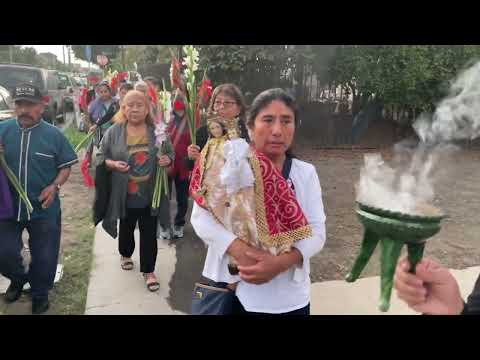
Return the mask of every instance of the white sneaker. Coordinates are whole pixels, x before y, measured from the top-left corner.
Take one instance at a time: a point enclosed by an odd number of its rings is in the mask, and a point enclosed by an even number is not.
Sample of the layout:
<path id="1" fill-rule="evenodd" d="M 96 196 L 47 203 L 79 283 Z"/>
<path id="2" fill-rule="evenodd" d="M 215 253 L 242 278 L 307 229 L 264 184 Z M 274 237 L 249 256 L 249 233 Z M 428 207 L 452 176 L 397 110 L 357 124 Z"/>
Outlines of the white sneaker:
<path id="1" fill-rule="evenodd" d="M 175 225 L 173 229 L 173 237 L 176 238 L 183 238 L 184 234 L 183 229 L 185 228 L 182 226 L 177 226 Z"/>
<path id="2" fill-rule="evenodd" d="M 164 228 L 164 227 L 159 225 L 158 237 L 163 240 L 171 240 L 171 233 L 170 228 Z"/>

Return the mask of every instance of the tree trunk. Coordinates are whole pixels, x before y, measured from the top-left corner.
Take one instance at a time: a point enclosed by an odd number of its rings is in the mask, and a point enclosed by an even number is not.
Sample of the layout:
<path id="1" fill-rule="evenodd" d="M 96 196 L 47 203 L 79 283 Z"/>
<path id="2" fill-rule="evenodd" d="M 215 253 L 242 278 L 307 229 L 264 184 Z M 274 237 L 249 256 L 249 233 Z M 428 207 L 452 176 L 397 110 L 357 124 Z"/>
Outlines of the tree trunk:
<path id="1" fill-rule="evenodd" d="M 303 89 L 304 68 L 304 63 L 303 56 L 302 58 L 301 56 L 297 58 L 295 75 L 296 85 L 296 92 L 297 100 L 299 104 L 302 102 L 304 94 Z"/>

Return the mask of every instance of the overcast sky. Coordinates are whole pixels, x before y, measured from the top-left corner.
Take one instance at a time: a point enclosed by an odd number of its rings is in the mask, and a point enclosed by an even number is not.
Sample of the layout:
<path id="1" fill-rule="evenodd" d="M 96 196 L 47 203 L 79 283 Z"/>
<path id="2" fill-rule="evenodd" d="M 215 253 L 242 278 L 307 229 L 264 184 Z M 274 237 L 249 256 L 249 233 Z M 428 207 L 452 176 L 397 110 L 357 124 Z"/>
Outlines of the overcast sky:
<path id="1" fill-rule="evenodd" d="M 63 56 L 62 45 L 20 45 L 23 47 L 32 47 L 36 49 L 37 53 L 49 52 L 55 54 L 60 62 L 63 62 Z M 73 51 L 71 53 L 71 61 L 75 63 L 79 63 L 82 65 L 80 66 L 88 67 L 88 62 L 75 58 Z M 66 47 L 65 50 L 65 60 L 68 64 L 68 53 Z"/>

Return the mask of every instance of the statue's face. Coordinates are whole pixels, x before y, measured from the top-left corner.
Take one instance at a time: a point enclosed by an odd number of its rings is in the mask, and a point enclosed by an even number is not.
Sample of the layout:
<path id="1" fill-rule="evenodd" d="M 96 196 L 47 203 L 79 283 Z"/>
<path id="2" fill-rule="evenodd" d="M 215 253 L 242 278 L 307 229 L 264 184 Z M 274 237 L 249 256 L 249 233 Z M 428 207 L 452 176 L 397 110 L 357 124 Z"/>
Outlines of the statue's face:
<path id="1" fill-rule="evenodd" d="M 222 136 L 223 134 L 223 130 L 220 124 L 216 122 L 212 122 L 209 127 L 210 132 L 213 137 L 218 138 Z"/>

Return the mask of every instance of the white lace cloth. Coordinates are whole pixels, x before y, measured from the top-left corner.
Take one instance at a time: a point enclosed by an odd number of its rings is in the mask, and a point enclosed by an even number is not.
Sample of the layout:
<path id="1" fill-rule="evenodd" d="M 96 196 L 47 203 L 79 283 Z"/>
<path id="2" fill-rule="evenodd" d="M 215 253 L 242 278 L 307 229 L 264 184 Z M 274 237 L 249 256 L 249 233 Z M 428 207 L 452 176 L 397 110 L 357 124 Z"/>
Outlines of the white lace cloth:
<path id="1" fill-rule="evenodd" d="M 240 138 L 226 141 L 224 145 L 224 154 L 226 161 L 220 173 L 220 181 L 226 188 L 227 194 L 231 195 L 243 188 L 254 186 L 254 176 L 248 160 L 250 152 L 248 143 L 243 139 Z"/>

